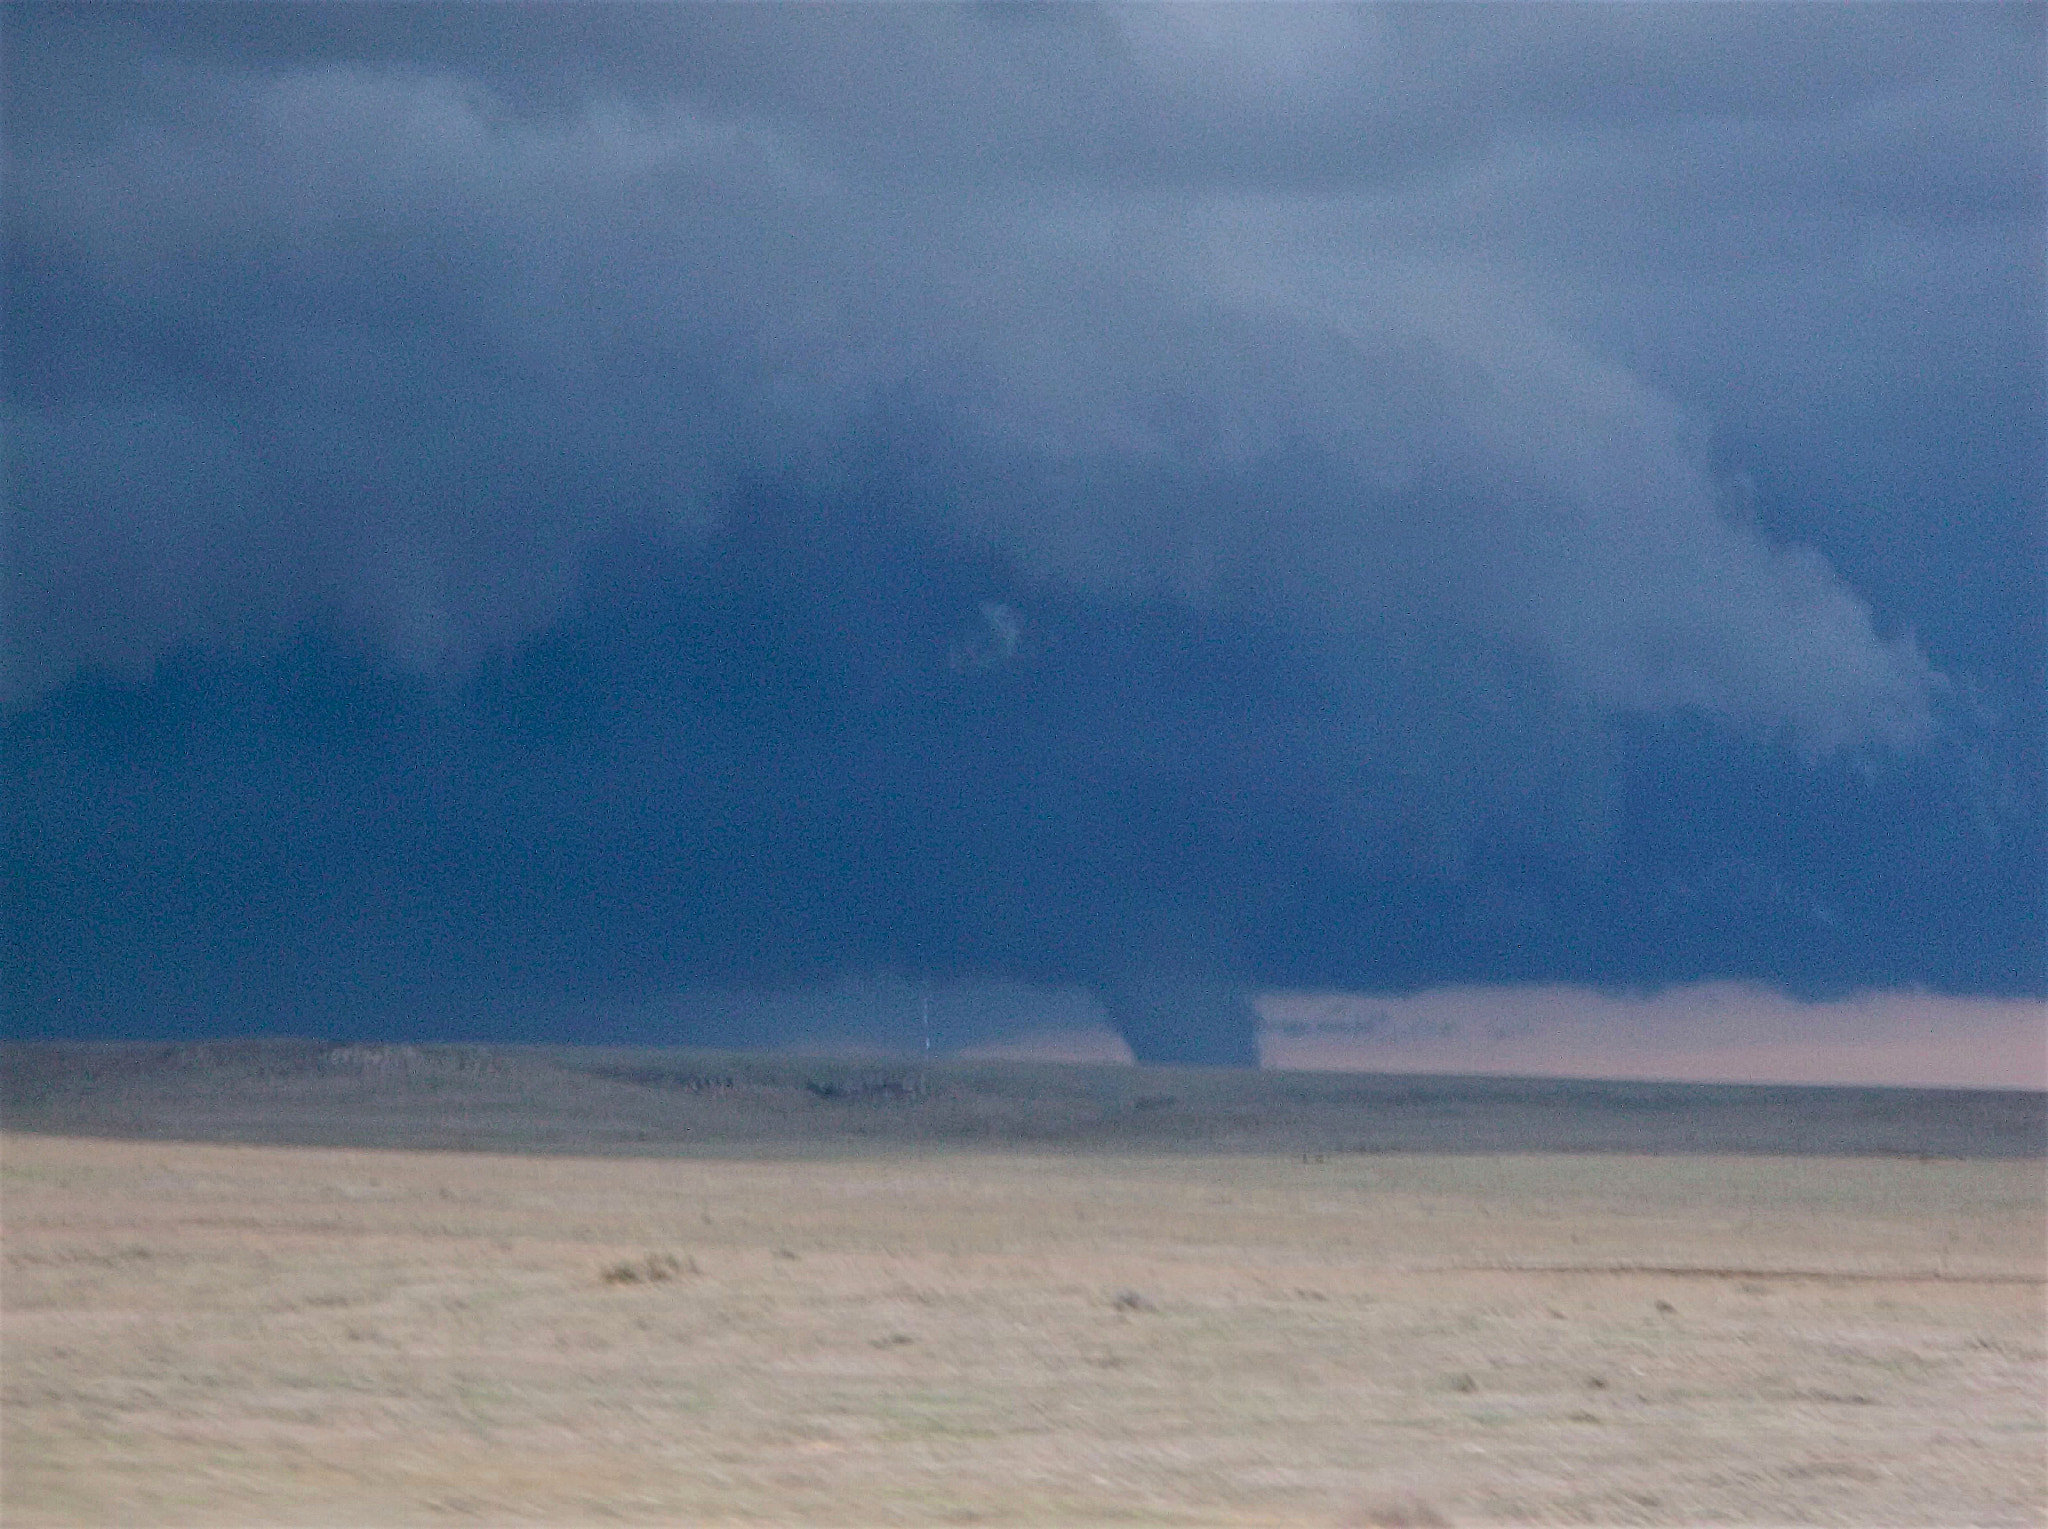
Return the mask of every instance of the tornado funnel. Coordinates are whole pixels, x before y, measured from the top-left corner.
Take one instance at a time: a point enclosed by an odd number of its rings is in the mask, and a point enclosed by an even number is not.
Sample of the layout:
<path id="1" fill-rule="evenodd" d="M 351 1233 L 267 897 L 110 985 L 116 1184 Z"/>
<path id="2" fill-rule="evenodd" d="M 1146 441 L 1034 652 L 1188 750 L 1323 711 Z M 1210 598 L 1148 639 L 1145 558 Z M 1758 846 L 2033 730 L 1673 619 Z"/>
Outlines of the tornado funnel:
<path id="1" fill-rule="evenodd" d="M 1139 1064 L 1224 1066 L 1256 1068 L 1260 1061 L 1257 1043 L 1258 1014 L 1241 988 L 1223 981 L 1168 970 L 1123 974 L 1096 984 L 1096 995 Z"/>

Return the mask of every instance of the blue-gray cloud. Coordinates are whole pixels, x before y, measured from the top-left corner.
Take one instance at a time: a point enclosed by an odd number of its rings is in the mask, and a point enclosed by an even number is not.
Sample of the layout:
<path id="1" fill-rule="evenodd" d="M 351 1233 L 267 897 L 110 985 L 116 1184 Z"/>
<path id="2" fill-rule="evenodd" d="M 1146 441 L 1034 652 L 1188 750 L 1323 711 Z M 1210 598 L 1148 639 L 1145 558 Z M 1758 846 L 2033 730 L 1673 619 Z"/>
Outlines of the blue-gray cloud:
<path id="1" fill-rule="evenodd" d="M 14 819 L 17 891 L 91 925 L 110 887 L 57 869 L 123 801 L 114 760 L 162 748 L 161 727 L 214 739 L 152 779 L 189 823 L 127 842 L 136 875 L 249 812 L 298 848 L 268 898 L 330 871 L 374 907 L 360 982 L 399 993 L 430 967 L 567 986 L 575 962 L 449 953 L 439 900 L 487 908 L 497 893 L 441 836 L 502 834 L 535 879 L 505 878 L 573 940 L 621 910 L 562 892 L 627 857 L 650 967 L 593 955 L 607 982 L 748 975 L 738 949 L 787 948 L 791 967 L 944 965 L 1105 981 L 1105 943 L 1150 950 L 1178 927 L 1234 971 L 1414 983 L 1454 974 L 2038 985 L 2042 483 L 2041 11 L 2036 8 L 186 7 L 35 7 L 7 14 L 7 685 L 18 757 L 43 785 Z M 384 720 L 299 748 L 295 632 L 369 645 L 346 704 Z M 327 793 L 365 815 L 405 788 L 357 775 L 443 782 L 351 852 L 298 814 Z M 959 913 L 906 913 L 857 871 L 919 854 Z M 277 932 L 220 920 L 196 890 L 188 928 L 126 973 L 206 940 L 258 962 Z M 733 825 L 701 898 L 648 888 L 705 846 L 678 824 L 711 813 Z M 995 607 L 1016 621 L 1000 663 L 953 664 Z M 121 711 L 81 671 L 110 665 L 156 698 Z M 260 798 L 231 807 L 201 777 L 230 766 L 223 735 Z M 344 940 L 303 989 L 348 987 Z M 1936 903 L 1988 917 L 1984 936 L 1950 932 Z"/>

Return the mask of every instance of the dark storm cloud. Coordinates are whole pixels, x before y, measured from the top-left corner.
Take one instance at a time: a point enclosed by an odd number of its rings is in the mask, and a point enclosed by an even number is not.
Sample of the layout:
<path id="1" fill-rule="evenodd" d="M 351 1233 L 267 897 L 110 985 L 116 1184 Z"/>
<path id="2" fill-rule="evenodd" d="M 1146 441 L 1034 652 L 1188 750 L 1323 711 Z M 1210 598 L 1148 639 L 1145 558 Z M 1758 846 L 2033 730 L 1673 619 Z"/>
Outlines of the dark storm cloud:
<path id="1" fill-rule="evenodd" d="M 8 686 L 19 988 L 41 1012 L 105 1016 L 133 993 L 190 1014 L 401 1008 L 429 992 L 566 994 L 864 969 L 980 970 L 1113 986 L 1144 965 L 1298 982 L 1565 976 L 1627 982 L 1734 973 L 1813 989 L 1880 981 L 2038 989 L 2042 12 L 2033 8 L 177 7 L 20 8 L 7 13 Z M 138 692 L 65 680 L 85 664 L 141 678 Z"/>

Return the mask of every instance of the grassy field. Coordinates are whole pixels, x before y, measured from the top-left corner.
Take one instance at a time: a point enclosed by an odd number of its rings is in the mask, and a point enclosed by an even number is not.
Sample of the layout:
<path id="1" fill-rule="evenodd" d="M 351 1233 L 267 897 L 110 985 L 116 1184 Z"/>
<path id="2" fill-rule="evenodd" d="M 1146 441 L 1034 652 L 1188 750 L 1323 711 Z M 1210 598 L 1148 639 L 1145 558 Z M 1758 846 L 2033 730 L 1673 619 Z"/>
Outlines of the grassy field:
<path id="1" fill-rule="evenodd" d="M 2045 1508 L 2044 1187 L 2039 1156 L 1725 1151 L 1360 1150 L 1300 1144 L 1333 1126 L 1330 1100 L 1283 1077 L 1049 1071 L 1073 1099 L 1031 1073 L 932 1074 L 910 1092 L 870 1066 L 776 1062 L 745 1084 L 705 1060 L 631 1061 L 642 1081 L 583 1073 L 595 1095 L 513 1060 L 493 1072 L 474 1053 L 349 1055 L 294 1060 L 101 1053 L 89 1075 L 51 1055 L 9 1059 L 0 1503 L 8 1525 L 546 1523 L 1630 1523 L 2039 1524 Z M 546 1152 L 288 1143 L 338 1134 L 352 1097 L 358 1136 L 418 1142 L 452 1131 L 524 1131 Z M 1954 1096 L 1960 1119 L 2005 1120 L 2028 1142 L 2039 1101 Z M 614 1086 L 686 1113 L 576 1120 Z M 640 1155 L 575 1150 L 576 1129 L 629 1131 Z M 719 1145 L 702 1112 L 722 1111 L 752 1146 Z M 987 1095 L 1019 1114 L 1008 1136 L 987 1127 Z"/>

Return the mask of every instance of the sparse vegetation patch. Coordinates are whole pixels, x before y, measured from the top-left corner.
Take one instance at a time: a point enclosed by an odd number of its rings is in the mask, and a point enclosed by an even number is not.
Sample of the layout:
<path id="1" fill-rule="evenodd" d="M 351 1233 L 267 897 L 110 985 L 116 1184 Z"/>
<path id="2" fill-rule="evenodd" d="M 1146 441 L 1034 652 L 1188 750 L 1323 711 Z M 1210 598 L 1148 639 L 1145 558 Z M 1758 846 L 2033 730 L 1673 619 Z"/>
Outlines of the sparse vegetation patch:
<path id="1" fill-rule="evenodd" d="M 694 1258 L 679 1259 L 673 1254 L 651 1252 L 640 1258 L 624 1260 L 607 1265 L 601 1272 L 604 1283 L 615 1285 L 626 1285 L 667 1282 L 686 1274 L 694 1275 L 701 1272 Z"/>

